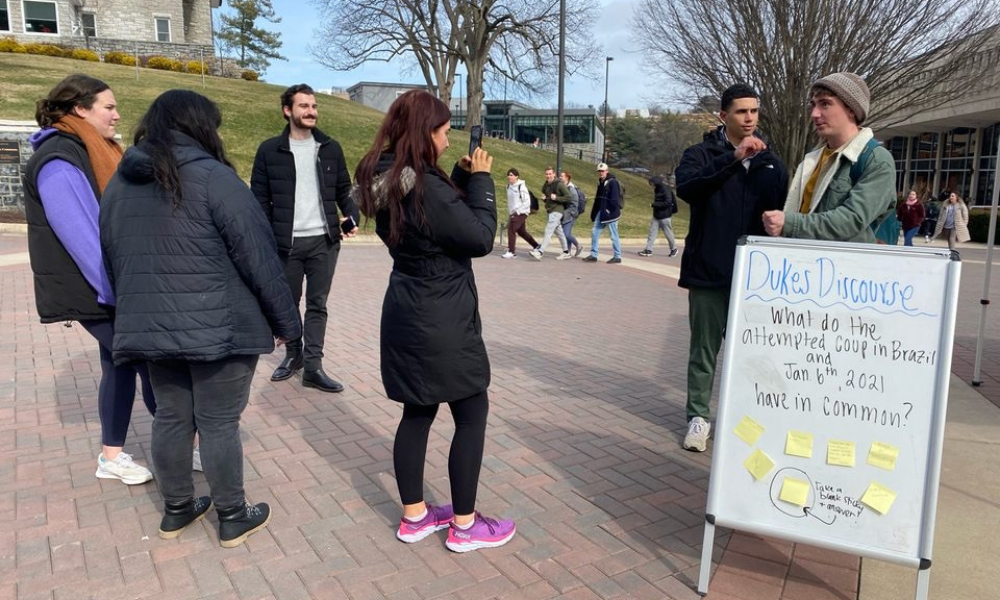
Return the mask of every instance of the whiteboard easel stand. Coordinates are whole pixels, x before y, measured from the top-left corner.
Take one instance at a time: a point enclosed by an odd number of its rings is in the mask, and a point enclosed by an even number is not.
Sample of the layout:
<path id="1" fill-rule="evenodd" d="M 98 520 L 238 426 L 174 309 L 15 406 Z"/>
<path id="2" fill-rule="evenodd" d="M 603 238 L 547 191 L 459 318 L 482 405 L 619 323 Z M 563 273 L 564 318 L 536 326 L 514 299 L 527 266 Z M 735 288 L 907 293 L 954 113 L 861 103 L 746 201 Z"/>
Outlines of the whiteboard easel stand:
<path id="1" fill-rule="evenodd" d="M 951 344 L 954 338 L 960 278 L 960 269 L 949 269 L 948 274 L 946 308 L 943 315 L 942 335 L 939 345 L 941 359 L 936 380 L 933 424 L 928 452 L 927 483 L 924 492 L 926 501 L 922 527 L 923 535 L 920 541 L 920 558 L 915 560 L 874 549 L 864 552 L 861 556 L 918 568 L 915 600 L 928 600 L 930 571 L 937 504 L 937 494 L 940 482 L 940 469 L 945 426 L 952 354 Z M 716 524 L 764 536 L 773 536 L 774 532 L 748 524 L 720 520 L 714 512 L 714 502 L 722 484 L 720 478 L 710 477 L 707 509 L 697 593 L 703 597 L 708 595 Z M 788 541 L 821 547 L 858 556 L 857 548 L 834 541 L 820 540 L 783 531 L 780 538 Z M 719 399 L 727 397 L 735 360 L 725 360 L 723 367 Z M 727 332 L 738 331 L 738 311 L 731 308 L 739 305 L 731 300 L 727 324 Z M 740 290 L 746 286 L 746 272 L 736 268 L 731 290 Z M 739 265 L 747 249 L 747 237 L 739 239 L 735 264 Z M 715 438 L 713 449 L 713 465 L 715 456 L 725 444 L 725 436 Z M 732 357 L 730 336 L 726 338 L 724 356 Z M 952 250 L 950 259 L 960 264 L 960 255 Z M 859 247 L 858 251 L 865 252 L 865 247 Z M 818 244 L 814 240 L 805 244 Z M 716 432 L 722 431 L 717 424 Z M 995 200 L 998 191 L 995 187 Z"/>

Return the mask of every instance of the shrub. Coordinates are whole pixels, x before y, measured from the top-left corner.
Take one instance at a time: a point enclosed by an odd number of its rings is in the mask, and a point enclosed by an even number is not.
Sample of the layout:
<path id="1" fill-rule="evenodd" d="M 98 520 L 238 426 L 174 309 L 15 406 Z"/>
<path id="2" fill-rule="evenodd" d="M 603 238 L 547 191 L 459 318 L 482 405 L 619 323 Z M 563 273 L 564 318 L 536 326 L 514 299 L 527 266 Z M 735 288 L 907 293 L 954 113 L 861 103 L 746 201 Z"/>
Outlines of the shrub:
<path id="1" fill-rule="evenodd" d="M 26 52 L 23 46 L 13 38 L 9 37 L 0 39 L 0 52 L 21 53 Z"/>
<path id="2" fill-rule="evenodd" d="M 241 78 L 246 81 L 259 81 L 259 74 L 253 70 L 248 69 L 241 72 Z"/>
<path id="3" fill-rule="evenodd" d="M 124 52 L 116 51 L 112 51 L 104 54 L 104 62 L 110 64 L 115 64 L 127 66 L 135 66 L 137 61 L 133 55 Z"/>
<path id="4" fill-rule="evenodd" d="M 63 48 L 52 44 L 29 43 L 24 45 L 25 50 L 28 54 L 39 55 L 54 57 L 67 57 L 72 53 Z"/>
<path id="5" fill-rule="evenodd" d="M 186 62 L 186 71 L 189 73 L 200 74 L 209 72 L 206 65 L 204 71 L 200 60 L 191 60 Z"/>
<path id="6" fill-rule="evenodd" d="M 146 67 L 153 69 L 180 72 L 184 71 L 184 64 L 180 61 L 170 58 L 162 56 L 151 56 L 146 63 Z"/>
<path id="7" fill-rule="evenodd" d="M 70 57 L 77 60 L 81 60 L 93 62 L 99 62 L 99 56 L 94 52 L 90 50 L 84 49 L 74 49 L 71 53 Z"/>
<path id="8" fill-rule="evenodd" d="M 989 209 L 972 209 L 970 213 L 968 228 L 972 242 L 986 243 L 988 237 L 990 214 Z M 1000 241 L 1000 218 L 997 219 L 995 239 Z"/>

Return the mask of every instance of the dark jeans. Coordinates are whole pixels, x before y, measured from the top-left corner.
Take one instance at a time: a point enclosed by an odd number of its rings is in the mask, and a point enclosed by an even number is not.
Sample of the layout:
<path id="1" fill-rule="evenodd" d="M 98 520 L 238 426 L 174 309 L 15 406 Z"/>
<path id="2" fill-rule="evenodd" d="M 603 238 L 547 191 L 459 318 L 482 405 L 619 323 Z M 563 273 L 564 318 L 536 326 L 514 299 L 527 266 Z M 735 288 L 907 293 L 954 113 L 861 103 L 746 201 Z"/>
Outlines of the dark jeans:
<path id="1" fill-rule="evenodd" d="M 99 386 L 98 407 L 101 426 L 102 445 L 114 447 L 123 447 L 126 439 L 134 404 L 136 388 L 136 375 L 140 378 L 142 389 L 142 398 L 150 414 L 155 415 L 157 406 L 146 365 L 140 362 L 117 366 L 113 363 L 112 352 L 114 329 L 112 320 L 100 320 L 96 321 L 81 321 L 80 324 L 99 344 L 102 375 Z"/>
<path id="2" fill-rule="evenodd" d="M 918 234 L 919 226 L 904 231 L 904 246 L 913 246 L 913 238 Z"/>
<path id="3" fill-rule="evenodd" d="M 285 262 L 285 275 L 292 292 L 293 298 L 297 306 L 300 304 L 304 277 L 306 285 L 306 306 L 303 324 L 303 339 L 289 341 L 286 346 L 288 354 L 304 352 L 304 368 L 309 371 L 322 368 L 323 351 L 328 314 L 327 309 L 327 302 L 340 248 L 340 242 L 333 243 L 326 235 L 293 239 L 292 249 Z"/>
<path id="4" fill-rule="evenodd" d="M 240 434 L 240 415 L 247 406 L 251 382 L 258 359 L 257 355 L 232 357 L 214 362 L 199 363 L 180 361 L 161 361 L 148 363 L 151 380 L 159 402 L 152 429 L 152 457 L 161 493 L 166 502 L 178 503 L 194 497 L 194 486 L 192 474 L 192 453 L 196 421 L 203 467 L 213 501 L 220 510 L 244 504 L 243 469 L 243 450 Z"/>
<path id="5" fill-rule="evenodd" d="M 519 235 L 535 250 L 539 245 L 526 229 L 526 221 L 529 215 L 519 214 L 512 214 L 508 223 L 508 251 L 512 253 L 516 253 L 516 239 L 515 234 Z"/>
<path id="6" fill-rule="evenodd" d="M 572 219 L 562 224 L 567 243 L 571 250 L 573 246 L 580 247 L 577 239 L 572 234 L 572 229 L 576 219 Z"/>
<path id="7" fill-rule="evenodd" d="M 485 432 L 489 407 L 488 393 L 485 391 L 465 399 L 448 403 L 455 423 L 455 431 L 449 451 L 448 468 L 454 514 L 465 515 L 474 513 L 485 440 Z M 414 504 L 424 500 L 423 480 L 428 434 L 440 405 L 425 406 L 405 404 L 402 417 L 396 433 L 393 452 L 394 467 L 401 500 L 404 505 Z"/>
<path id="8" fill-rule="evenodd" d="M 689 421 L 698 415 L 708 421 L 710 414 L 710 404 L 719 351 L 724 337 L 728 314 L 728 307 L 730 292 L 729 288 L 715 289 L 690 288 L 689 293 L 689 311 L 690 341 L 687 380 L 688 387 L 687 394 L 686 414 Z"/>

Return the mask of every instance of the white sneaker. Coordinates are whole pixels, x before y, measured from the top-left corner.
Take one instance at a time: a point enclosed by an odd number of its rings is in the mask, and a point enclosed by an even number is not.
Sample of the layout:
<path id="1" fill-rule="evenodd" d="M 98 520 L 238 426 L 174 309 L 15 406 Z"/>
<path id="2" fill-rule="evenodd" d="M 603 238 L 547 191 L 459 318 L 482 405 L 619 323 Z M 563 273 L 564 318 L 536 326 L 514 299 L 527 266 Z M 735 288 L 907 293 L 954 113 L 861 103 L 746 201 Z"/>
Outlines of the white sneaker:
<path id="1" fill-rule="evenodd" d="M 542 258 L 543 254 L 539 251 L 536 249 L 529 252 L 530 256 L 536 260 L 540 261 Z"/>
<path id="2" fill-rule="evenodd" d="M 194 471 L 203 472 L 202 461 L 201 462 L 200 448 L 196 446 L 193 450 L 192 460 L 192 470 Z"/>
<path id="3" fill-rule="evenodd" d="M 705 452 L 707 445 L 707 441 L 710 433 L 711 425 L 701 417 L 694 417 L 689 423 L 688 431 L 683 442 L 683 449 L 698 452 Z"/>
<path id="4" fill-rule="evenodd" d="M 573 256 L 570 252 L 566 251 L 556 257 L 556 260 L 564 260 L 571 259 Z"/>
<path id="5" fill-rule="evenodd" d="M 115 459 L 110 461 L 105 459 L 103 453 L 98 456 L 98 467 L 95 475 L 99 478 L 120 480 L 127 485 L 135 485 L 144 483 L 153 479 L 152 473 L 146 468 L 135 463 L 131 455 L 121 451 Z"/>
<path id="6" fill-rule="evenodd" d="M 506 259 L 511 259 L 516 258 L 516 254 L 509 251 L 506 251 L 501 257 L 501 258 Z"/>

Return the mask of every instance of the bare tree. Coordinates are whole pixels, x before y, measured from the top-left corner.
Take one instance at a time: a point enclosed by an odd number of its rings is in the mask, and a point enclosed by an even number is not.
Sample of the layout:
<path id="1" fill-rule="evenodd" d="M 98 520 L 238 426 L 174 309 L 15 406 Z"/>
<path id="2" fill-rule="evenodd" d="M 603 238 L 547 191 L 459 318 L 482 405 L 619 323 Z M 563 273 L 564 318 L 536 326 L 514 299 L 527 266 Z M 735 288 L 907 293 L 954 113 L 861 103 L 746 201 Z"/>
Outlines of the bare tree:
<path id="1" fill-rule="evenodd" d="M 552 93 L 558 66 L 559 0 L 385 0 L 379 3 L 368 0 L 312 0 L 324 13 L 321 28 L 310 51 L 320 63 L 334 70 L 349 71 L 368 61 L 389 61 L 403 57 L 415 60 L 428 86 L 436 89 L 440 99 L 450 105 L 458 65 L 464 65 L 467 73 L 468 123 L 480 122 L 484 79 L 487 69 L 493 78 L 506 79 L 511 85 L 511 96 Z M 595 0 L 569 0 L 567 11 L 567 31 L 575 32 L 568 39 L 566 57 L 569 73 L 593 67 L 595 43 L 588 32 L 597 15 Z"/>
<path id="2" fill-rule="evenodd" d="M 995 0 L 745 0 L 642 0 L 631 21 L 635 42 L 647 53 L 652 74 L 687 85 L 696 100 L 708 95 L 718 97 L 725 88 L 736 82 L 750 83 L 761 95 L 761 126 L 787 164 L 794 165 L 808 146 L 812 129 L 805 108 L 812 81 L 838 70 L 855 72 L 865 78 L 872 92 L 872 106 L 868 119 L 886 126 L 908 118 L 918 111 L 934 108 L 990 84 L 984 68 L 974 69 L 976 55 L 1000 20 Z"/>

